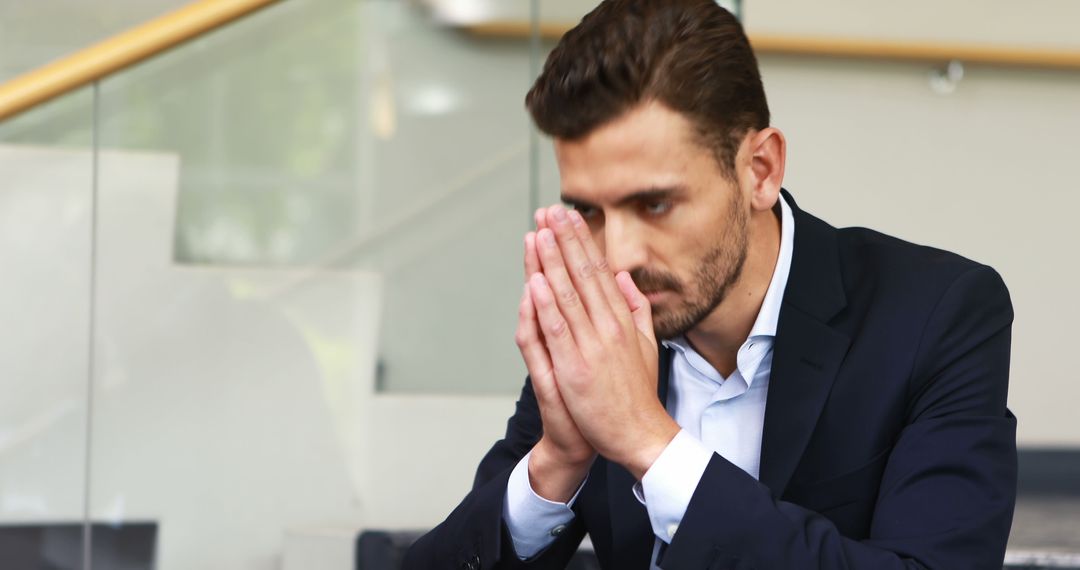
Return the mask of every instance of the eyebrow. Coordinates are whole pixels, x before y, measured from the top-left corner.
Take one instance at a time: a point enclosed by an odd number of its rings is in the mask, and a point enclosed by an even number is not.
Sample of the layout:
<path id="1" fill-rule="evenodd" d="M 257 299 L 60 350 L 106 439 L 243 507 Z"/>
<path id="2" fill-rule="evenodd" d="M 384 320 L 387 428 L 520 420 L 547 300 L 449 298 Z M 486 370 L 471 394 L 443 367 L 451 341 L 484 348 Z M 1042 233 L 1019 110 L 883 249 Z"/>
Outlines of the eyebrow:
<path id="1" fill-rule="evenodd" d="M 656 187 L 644 189 L 630 194 L 621 198 L 616 202 L 616 206 L 622 207 L 634 203 L 669 200 L 675 198 L 685 193 L 686 189 L 683 185 L 667 187 Z M 595 205 L 585 200 L 576 198 L 569 194 L 565 193 L 561 195 L 561 200 L 565 203 L 575 208 L 586 207 L 595 207 Z"/>

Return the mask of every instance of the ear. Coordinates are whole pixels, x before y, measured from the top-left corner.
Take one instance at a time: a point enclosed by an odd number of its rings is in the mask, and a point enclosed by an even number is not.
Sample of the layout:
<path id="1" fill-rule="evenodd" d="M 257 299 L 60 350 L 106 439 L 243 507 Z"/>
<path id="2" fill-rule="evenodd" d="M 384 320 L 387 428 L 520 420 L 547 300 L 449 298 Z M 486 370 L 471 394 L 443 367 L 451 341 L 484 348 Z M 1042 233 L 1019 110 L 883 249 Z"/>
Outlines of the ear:
<path id="1" fill-rule="evenodd" d="M 747 142 L 750 159 L 751 207 L 758 211 L 771 209 L 777 202 L 784 177 L 786 157 L 786 139 L 779 129 L 770 127 L 763 130 L 749 133 Z"/>

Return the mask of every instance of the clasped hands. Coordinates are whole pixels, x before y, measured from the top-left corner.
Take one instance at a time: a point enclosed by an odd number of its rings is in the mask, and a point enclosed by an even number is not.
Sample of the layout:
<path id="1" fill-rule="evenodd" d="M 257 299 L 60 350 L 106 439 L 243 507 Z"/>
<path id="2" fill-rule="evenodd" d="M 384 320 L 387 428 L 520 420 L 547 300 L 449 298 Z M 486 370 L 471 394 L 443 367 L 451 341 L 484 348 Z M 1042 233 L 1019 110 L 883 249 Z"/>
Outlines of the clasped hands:
<path id="1" fill-rule="evenodd" d="M 530 482 L 540 497 L 566 503 L 584 479 L 597 453 L 623 466 L 639 480 L 680 429 L 657 398 L 657 350 L 650 305 L 626 271 L 613 275 L 580 214 L 557 205 L 536 211 L 537 231 L 525 235 L 526 286 L 520 303 L 516 341 L 530 374 L 543 425 L 543 436 L 533 449 L 529 465 Z"/>

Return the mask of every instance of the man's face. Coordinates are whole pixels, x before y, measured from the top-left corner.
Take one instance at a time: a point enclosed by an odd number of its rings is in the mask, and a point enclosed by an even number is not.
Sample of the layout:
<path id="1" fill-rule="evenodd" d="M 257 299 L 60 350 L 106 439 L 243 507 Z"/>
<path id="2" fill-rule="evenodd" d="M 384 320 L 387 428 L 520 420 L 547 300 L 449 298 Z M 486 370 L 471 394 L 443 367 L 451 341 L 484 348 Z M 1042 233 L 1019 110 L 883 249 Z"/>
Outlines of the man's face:
<path id="1" fill-rule="evenodd" d="M 690 330 L 724 301 L 727 292 L 739 277 L 747 255 L 750 211 L 743 190 L 721 169 L 713 152 L 697 141 L 691 123 L 681 115 L 655 102 L 637 107 L 578 141 L 555 141 L 564 201 L 577 209 L 587 221 L 613 272 L 628 271 L 641 291 L 649 296 L 657 338 L 672 338 Z"/>

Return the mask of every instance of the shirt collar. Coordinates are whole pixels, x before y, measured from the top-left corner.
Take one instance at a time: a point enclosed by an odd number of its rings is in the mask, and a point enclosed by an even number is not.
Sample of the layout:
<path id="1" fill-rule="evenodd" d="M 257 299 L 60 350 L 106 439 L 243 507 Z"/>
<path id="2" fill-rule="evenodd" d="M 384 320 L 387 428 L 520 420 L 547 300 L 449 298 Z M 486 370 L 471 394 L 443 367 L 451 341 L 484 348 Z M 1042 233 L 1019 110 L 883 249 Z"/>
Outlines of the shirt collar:
<path id="1" fill-rule="evenodd" d="M 781 237 L 779 254 L 771 281 L 757 318 L 748 337 L 753 338 L 757 336 L 775 337 L 777 330 L 781 306 L 790 270 L 793 253 L 794 225 L 793 213 L 781 194 L 779 201 L 781 212 Z"/>
<path id="2" fill-rule="evenodd" d="M 778 200 L 781 211 L 781 237 L 779 254 L 771 281 L 756 319 L 748 338 L 763 337 L 773 338 L 776 334 L 781 306 L 790 270 L 793 253 L 794 225 L 792 210 L 781 194 Z M 675 349 L 682 353 L 692 349 L 685 337 L 681 336 L 671 339 L 663 340 L 662 344 L 668 348 Z"/>

